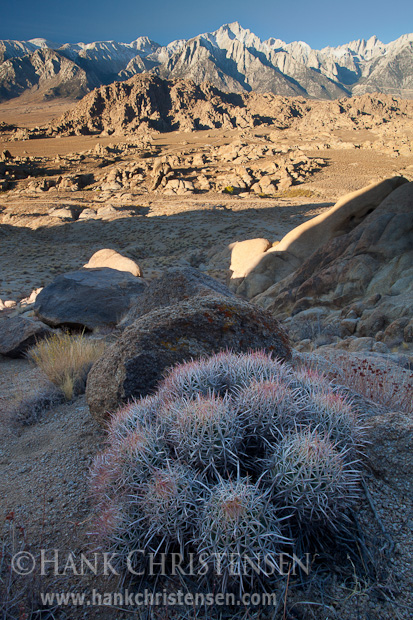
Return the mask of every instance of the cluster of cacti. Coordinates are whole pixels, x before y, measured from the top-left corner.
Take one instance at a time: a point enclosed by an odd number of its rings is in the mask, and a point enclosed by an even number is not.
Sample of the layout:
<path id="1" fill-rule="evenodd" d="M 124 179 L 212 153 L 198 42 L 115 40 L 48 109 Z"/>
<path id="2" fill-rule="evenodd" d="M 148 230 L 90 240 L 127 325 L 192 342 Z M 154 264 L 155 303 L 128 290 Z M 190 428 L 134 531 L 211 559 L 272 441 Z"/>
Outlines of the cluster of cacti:
<path id="1" fill-rule="evenodd" d="M 297 370 L 260 352 L 241 354 L 222 352 L 211 357 L 182 364 L 169 371 L 155 395 L 129 404 L 113 416 L 109 429 L 109 440 L 107 450 L 96 459 L 92 474 L 92 488 L 96 506 L 96 531 L 103 535 L 106 549 L 125 556 L 137 549 L 150 553 L 177 551 L 183 555 L 198 555 L 222 589 L 234 583 L 241 587 L 265 576 L 265 567 L 259 573 L 242 571 L 245 561 L 276 565 L 276 555 L 284 551 L 295 552 L 297 539 L 302 535 L 339 530 L 358 496 L 360 473 L 355 456 L 361 444 L 361 428 L 349 400 L 329 383 L 326 378 L 311 371 Z"/>

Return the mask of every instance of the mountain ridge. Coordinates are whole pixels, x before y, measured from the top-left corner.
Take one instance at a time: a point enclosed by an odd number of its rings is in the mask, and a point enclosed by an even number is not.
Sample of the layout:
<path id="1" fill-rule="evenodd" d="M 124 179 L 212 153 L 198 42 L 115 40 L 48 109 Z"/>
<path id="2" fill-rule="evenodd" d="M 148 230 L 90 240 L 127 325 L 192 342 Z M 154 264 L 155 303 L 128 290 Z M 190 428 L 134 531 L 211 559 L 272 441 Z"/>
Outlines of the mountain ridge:
<path id="1" fill-rule="evenodd" d="M 95 87 L 126 80 L 139 73 L 149 72 L 165 79 L 189 79 L 199 83 L 207 81 L 219 89 L 235 92 L 268 92 L 284 96 L 300 96 L 319 99 L 333 99 L 372 92 L 382 92 L 405 98 L 413 98 L 413 33 L 404 35 L 385 45 L 374 35 L 368 39 L 360 39 L 335 47 L 328 46 L 317 51 L 303 41 L 286 42 L 272 37 L 264 41 L 248 29 L 244 29 L 238 22 L 223 25 L 215 31 L 203 33 L 189 39 L 179 39 L 162 46 L 144 35 L 129 43 L 102 41 L 58 44 L 42 38 L 34 38 L 27 41 L 0 40 L 0 101 L 11 98 L 31 89 L 48 92 L 47 97 L 64 92 L 66 96 L 79 97 Z M 39 50 L 50 50 L 57 55 L 58 65 L 68 61 L 73 75 L 73 87 L 67 66 L 63 75 L 58 68 L 50 77 L 54 86 L 48 89 L 44 83 L 50 70 L 39 66 Z M 40 76 L 36 83 L 35 73 Z M 16 60 L 25 58 L 23 63 Z"/>

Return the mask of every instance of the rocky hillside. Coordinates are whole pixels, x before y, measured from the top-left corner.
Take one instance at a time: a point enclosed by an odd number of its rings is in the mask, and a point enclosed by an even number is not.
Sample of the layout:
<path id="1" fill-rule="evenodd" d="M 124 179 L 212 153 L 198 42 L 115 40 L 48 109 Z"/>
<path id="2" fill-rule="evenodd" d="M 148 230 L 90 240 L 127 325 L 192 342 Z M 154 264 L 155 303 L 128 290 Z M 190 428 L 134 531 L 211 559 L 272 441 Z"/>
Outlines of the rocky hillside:
<path id="1" fill-rule="evenodd" d="M 163 131 L 187 131 L 218 128 L 231 129 L 235 128 L 244 129 L 262 125 L 272 126 L 276 129 L 284 129 L 293 125 L 317 131 L 332 125 L 337 129 L 371 128 L 381 126 L 384 122 L 401 120 L 405 121 L 413 117 L 413 102 L 397 100 L 389 95 L 368 95 L 352 98 L 344 98 L 337 101 L 312 101 L 301 97 L 287 98 L 271 94 L 247 93 L 242 94 L 226 93 L 205 82 L 199 85 L 189 80 L 164 80 L 152 75 L 138 75 L 123 83 L 118 82 L 95 90 L 48 128 L 48 135 L 128 134 L 141 133 L 149 129 Z"/>
<path id="2" fill-rule="evenodd" d="M 29 90 L 40 94 L 45 99 L 60 97 L 70 97 L 81 98 L 94 86 L 100 82 L 96 80 L 91 80 L 83 69 L 75 63 L 58 53 L 48 48 L 37 49 L 34 53 L 20 57 L 13 57 L 0 64 L 0 101 L 18 96 Z"/>
<path id="3" fill-rule="evenodd" d="M 264 41 L 235 22 L 223 26 L 214 32 L 201 34 L 189 40 L 176 40 L 164 47 L 142 36 L 128 44 L 111 41 L 60 45 L 40 38 L 27 41 L 0 41 L 0 100 L 16 96 L 25 90 L 36 88 L 38 83 L 32 79 L 32 65 L 47 64 L 47 56 L 35 56 L 39 50 L 54 50 L 58 57 L 64 57 L 82 73 L 87 88 L 127 79 L 139 73 L 150 72 L 167 79 L 176 78 L 190 79 L 199 84 L 206 80 L 221 90 L 235 92 L 268 92 L 285 96 L 301 96 L 320 99 L 335 99 L 346 95 L 382 92 L 406 98 L 413 97 L 412 71 L 413 63 L 413 34 L 407 34 L 385 45 L 375 37 L 351 42 L 345 45 L 314 50 L 302 41 L 289 43 L 273 38 Z M 63 90 L 56 89 L 55 96 L 69 95 L 77 98 L 83 94 L 76 80 L 65 80 Z M 42 75 L 48 72 L 38 65 L 36 71 Z"/>

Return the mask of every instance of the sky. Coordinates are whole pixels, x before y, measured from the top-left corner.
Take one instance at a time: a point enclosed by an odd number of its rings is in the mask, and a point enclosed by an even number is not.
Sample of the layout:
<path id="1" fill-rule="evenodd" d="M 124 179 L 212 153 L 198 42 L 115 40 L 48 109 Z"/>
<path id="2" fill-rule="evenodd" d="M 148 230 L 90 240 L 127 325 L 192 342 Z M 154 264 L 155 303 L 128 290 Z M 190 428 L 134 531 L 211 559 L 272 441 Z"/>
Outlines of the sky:
<path id="1" fill-rule="evenodd" d="M 216 30 L 223 24 L 238 21 L 242 27 L 249 29 L 263 40 L 272 37 L 279 38 L 287 42 L 302 40 L 308 43 L 312 48 L 319 49 L 328 45 L 336 46 L 357 39 L 366 38 L 375 35 L 386 44 L 404 34 L 413 32 L 413 0 L 349 0 L 345 2 L 332 0 L 114 0 L 1 0 L 0 39 L 26 40 L 37 37 L 43 37 L 58 43 L 68 43 L 113 40 L 129 43 L 139 36 L 145 35 L 163 45 L 180 38 L 187 39 L 202 33 Z"/>

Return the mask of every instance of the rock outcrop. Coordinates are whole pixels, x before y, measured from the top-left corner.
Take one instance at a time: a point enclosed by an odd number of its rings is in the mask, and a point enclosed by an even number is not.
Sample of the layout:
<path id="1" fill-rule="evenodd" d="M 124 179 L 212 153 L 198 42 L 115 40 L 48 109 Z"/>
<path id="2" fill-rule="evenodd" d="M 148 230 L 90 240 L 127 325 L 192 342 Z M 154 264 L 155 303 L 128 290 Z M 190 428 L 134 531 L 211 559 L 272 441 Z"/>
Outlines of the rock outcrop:
<path id="1" fill-rule="evenodd" d="M 87 400 L 91 413 L 99 422 L 105 423 L 111 413 L 121 404 L 133 398 L 149 394 L 156 386 L 166 369 L 180 362 L 227 349 L 242 352 L 259 349 L 271 352 L 280 359 L 288 359 L 291 353 L 287 337 L 276 319 L 266 312 L 245 301 L 228 298 L 218 294 L 198 295 L 188 300 L 150 312 L 138 319 L 122 333 L 118 341 L 106 350 L 105 355 L 96 362 L 89 373 L 87 385 Z"/>
<path id="2" fill-rule="evenodd" d="M 42 94 L 43 98 L 48 99 L 56 97 L 82 98 L 96 83 L 89 79 L 84 70 L 69 59 L 54 51 L 46 48 L 37 50 L 33 53 L 20 57 L 14 57 L 0 64 L 0 101 L 16 97 L 29 90 L 35 91 Z"/>
<path id="3" fill-rule="evenodd" d="M 336 101 L 309 101 L 302 97 L 288 98 L 269 93 L 227 93 L 206 82 L 199 84 L 189 80 L 177 79 L 167 80 L 147 73 L 133 76 L 127 82 L 116 83 L 96 89 L 49 127 L 47 135 L 86 135 L 90 134 L 119 135 L 134 134 L 140 136 L 149 130 L 170 131 L 190 131 L 204 129 L 244 129 L 264 125 L 280 129 L 294 126 L 303 131 L 324 132 L 326 128 L 343 129 L 382 127 L 384 120 L 400 118 L 404 119 L 413 117 L 413 102 L 396 100 L 388 95 L 369 95 Z M 279 180 L 285 190 L 291 183 L 290 174 L 285 174 Z M 154 176 L 154 187 L 160 181 Z M 245 145 L 239 144 L 238 152 Z M 225 151 L 219 154 L 225 158 Z M 165 169 L 161 175 L 168 174 Z M 267 189 L 259 187 L 260 192 Z"/>
<path id="4" fill-rule="evenodd" d="M 263 240 L 248 240 L 235 245 L 232 251 L 230 289 L 249 298 L 255 297 L 296 270 L 306 259 L 325 243 L 354 229 L 397 187 L 407 181 L 400 177 L 395 177 L 367 187 L 347 195 L 340 199 L 333 208 L 293 229 L 278 243 L 272 246 L 266 239 L 266 248 L 263 244 Z M 272 288 L 265 293 L 265 297 L 272 296 Z"/>
<path id="5" fill-rule="evenodd" d="M 358 220 L 356 212 L 347 219 L 349 230 L 338 227 L 334 236 L 311 253 L 294 272 L 282 279 L 253 300 L 273 312 L 298 319 L 301 313 L 306 312 L 315 307 L 338 313 L 334 320 L 339 324 L 341 320 L 345 335 L 353 334 L 359 337 L 370 337 L 392 344 L 411 341 L 411 312 L 413 305 L 413 183 L 408 183 L 403 179 L 391 179 L 394 188 L 375 208 L 361 209 L 365 216 Z M 365 195 L 372 192 L 369 188 Z"/>

